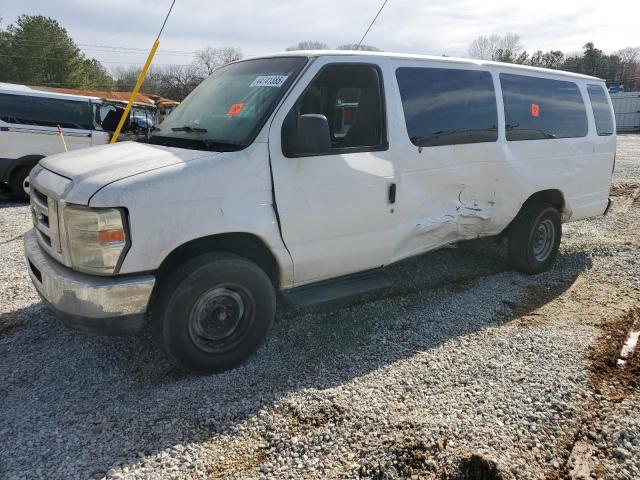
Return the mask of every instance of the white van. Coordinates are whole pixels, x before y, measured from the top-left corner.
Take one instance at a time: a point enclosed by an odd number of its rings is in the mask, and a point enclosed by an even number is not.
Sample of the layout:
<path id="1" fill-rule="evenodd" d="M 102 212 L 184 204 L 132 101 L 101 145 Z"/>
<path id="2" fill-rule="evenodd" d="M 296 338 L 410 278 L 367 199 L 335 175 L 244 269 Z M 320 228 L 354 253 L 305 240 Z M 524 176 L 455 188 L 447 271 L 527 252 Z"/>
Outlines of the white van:
<path id="1" fill-rule="evenodd" d="M 314 51 L 289 53 L 239 61 L 215 71 L 155 130 L 147 143 L 126 142 L 47 157 L 31 173 L 34 228 L 24 238 L 31 279 L 44 299 L 65 323 L 83 331 L 110 334 L 137 331 L 149 317 L 168 353 L 187 368 L 203 372 L 221 371 L 240 364 L 258 349 L 272 326 L 278 290 L 295 303 L 311 304 L 386 286 L 385 266 L 457 241 L 499 235 L 507 237 L 509 261 L 520 271 L 537 274 L 551 266 L 561 239 L 561 223 L 606 214 L 616 147 L 615 125 L 605 82 L 596 78 L 537 68 L 462 59 L 359 52 Z"/>
<path id="2" fill-rule="evenodd" d="M 8 184 L 16 198 L 25 198 L 28 194 L 28 174 L 41 158 L 65 151 L 58 132 L 59 124 L 69 150 L 104 144 L 109 141 L 110 134 L 97 128 L 94 119 L 94 109 L 91 103 L 100 102 L 97 98 L 40 91 L 23 85 L 0 83 L 0 182 Z"/>

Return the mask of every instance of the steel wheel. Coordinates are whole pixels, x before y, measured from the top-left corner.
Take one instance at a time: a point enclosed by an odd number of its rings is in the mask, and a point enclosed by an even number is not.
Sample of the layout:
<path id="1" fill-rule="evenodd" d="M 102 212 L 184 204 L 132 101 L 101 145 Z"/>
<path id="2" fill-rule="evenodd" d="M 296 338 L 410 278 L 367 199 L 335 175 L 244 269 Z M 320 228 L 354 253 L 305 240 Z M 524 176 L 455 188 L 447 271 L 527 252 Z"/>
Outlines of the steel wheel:
<path id="1" fill-rule="evenodd" d="M 562 235 L 562 221 L 560 212 L 556 206 L 532 202 L 524 205 L 508 229 L 508 255 L 510 263 L 518 270 L 525 273 L 534 274 L 541 273 L 550 267 L 557 255 Z"/>
<path id="2" fill-rule="evenodd" d="M 554 223 L 549 219 L 544 219 L 537 227 L 533 234 L 533 254 L 536 260 L 543 263 L 550 255 L 553 250 L 556 233 Z"/>
<path id="3" fill-rule="evenodd" d="M 219 285 L 204 292 L 194 304 L 189 315 L 188 324 L 190 339 L 200 349 L 209 353 L 221 353 L 230 349 L 242 340 L 247 331 L 252 326 L 255 310 L 255 303 L 250 293 L 240 285 Z"/>

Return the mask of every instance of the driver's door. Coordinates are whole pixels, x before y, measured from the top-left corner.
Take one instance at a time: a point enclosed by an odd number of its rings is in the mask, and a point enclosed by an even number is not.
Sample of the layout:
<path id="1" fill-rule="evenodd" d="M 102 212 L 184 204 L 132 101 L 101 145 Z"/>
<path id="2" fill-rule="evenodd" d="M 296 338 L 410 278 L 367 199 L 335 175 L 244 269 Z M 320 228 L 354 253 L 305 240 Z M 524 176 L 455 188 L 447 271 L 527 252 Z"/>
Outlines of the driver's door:
<path id="1" fill-rule="evenodd" d="M 294 284 L 299 285 L 379 267 L 390 261 L 395 241 L 395 223 L 394 214 L 396 171 L 388 146 L 382 70 L 380 66 L 367 63 L 331 63 L 323 59 L 310 68 L 285 101 L 271 124 L 269 139 L 276 202 L 284 241 L 294 261 Z M 293 154 L 287 150 L 288 136 L 294 135 L 298 119 L 303 114 L 319 114 L 325 116 L 329 124 L 331 147 L 322 154 Z"/>

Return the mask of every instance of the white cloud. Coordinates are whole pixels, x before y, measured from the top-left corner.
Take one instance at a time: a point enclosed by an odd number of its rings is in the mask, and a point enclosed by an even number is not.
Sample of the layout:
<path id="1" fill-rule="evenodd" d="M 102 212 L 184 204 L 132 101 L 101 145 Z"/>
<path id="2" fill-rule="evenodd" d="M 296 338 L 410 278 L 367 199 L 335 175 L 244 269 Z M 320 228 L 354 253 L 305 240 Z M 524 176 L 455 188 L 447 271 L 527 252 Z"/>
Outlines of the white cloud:
<path id="1" fill-rule="evenodd" d="M 640 16 L 640 2 L 632 0 L 612 3 L 595 0 L 537 0 L 533 2 L 514 2 L 510 0 L 390 0 L 365 42 L 389 51 L 465 56 L 468 44 L 479 35 L 513 32 L 521 36 L 524 47 L 529 51 L 555 49 L 566 51 L 580 50 L 583 44 L 591 40 L 600 48 L 609 51 L 640 43 L 637 20 Z M 357 41 L 381 4 L 379 0 L 293 0 L 274 2 L 247 0 L 216 2 L 200 0 L 178 0 L 163 35 L 161 49 L 191 51 L 206 46 L 239 46 L 247 56 L 278 51 L 301 40 L 320 40 L 332 46 Z M 115 45 L 142 48 L 150 47 L 171 0 L 155 0 L 152 8 L 147 0 L 113 0 L 107 3 L 87 2 L 83 0 L 60 0 L 56 2 L 34 0 L 27 3 L 14 2 L 3 6 L 3 22 L 5 26 L 22 13 L 47 15 L 57 19 L 80 44 Z M 143 62 L 145 54 L 116 54 L 87 49 L 87 54 L 106 62 Z M 155 63 L 188 63 L 191 57 L 159 55 Z"/>

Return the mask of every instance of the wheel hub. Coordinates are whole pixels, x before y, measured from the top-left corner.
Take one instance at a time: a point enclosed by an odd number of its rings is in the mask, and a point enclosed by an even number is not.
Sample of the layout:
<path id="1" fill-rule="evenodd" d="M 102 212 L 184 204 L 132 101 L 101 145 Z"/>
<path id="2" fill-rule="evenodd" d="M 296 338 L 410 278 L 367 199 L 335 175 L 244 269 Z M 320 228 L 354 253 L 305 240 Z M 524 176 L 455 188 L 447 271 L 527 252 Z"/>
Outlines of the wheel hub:
<path id="1" fill-rule="evenodd" d="M 226 287 L 218 287 L 205 292 L 194 305 L 189 320 L 190 331 L 200 340 L 211 341 L 220 341 L 232 336 L 242 319 L 245 312 L 244 300 L 238 292 Z"/>
<path id="2" fill-rule="evenodd" d="M 533 236 L 533 256 L 540 262 L 544 262 L 550 255 L 553 249 L 556 234 L 553 222 L 549 219 L 544 219 L 537 227 Z"/>

